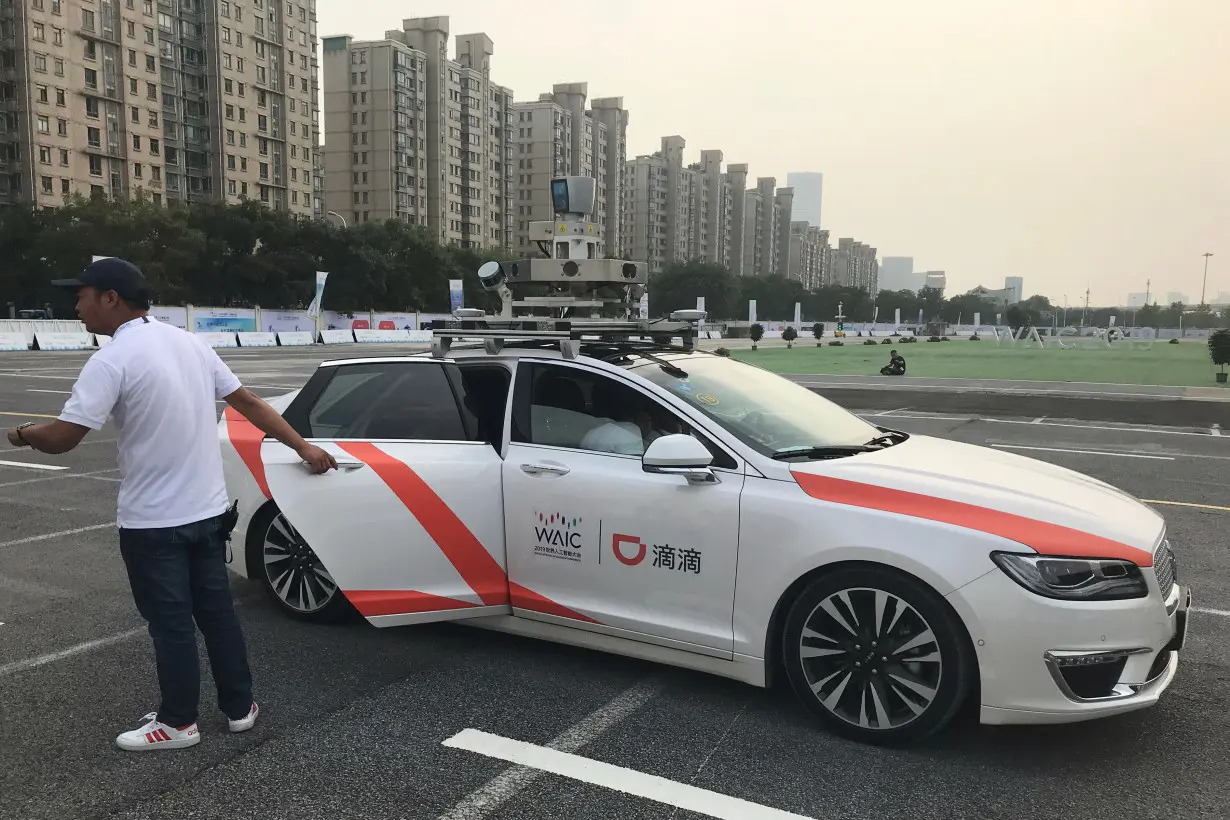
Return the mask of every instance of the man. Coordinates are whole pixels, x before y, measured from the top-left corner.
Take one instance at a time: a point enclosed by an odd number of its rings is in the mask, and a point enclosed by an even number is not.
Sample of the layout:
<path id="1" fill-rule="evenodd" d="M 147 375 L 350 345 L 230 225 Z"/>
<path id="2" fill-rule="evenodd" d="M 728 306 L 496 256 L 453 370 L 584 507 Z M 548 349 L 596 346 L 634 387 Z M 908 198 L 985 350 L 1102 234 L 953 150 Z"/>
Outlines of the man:
<path id="1" fill-rule="evenodd" d="M 148 318 L 149 296 L 144 277 L 134 264 L 110 257 L 92 264 L 77 278 L 53 283 L 77 290 L 77 312 L 89 332 L 114 337 L 87 361 L 59 418 L 51 423 L 22 425 L 8 432 L 9 443 L 50 454 L 66 453 L 113 417 L 118 431 L 119 491 L 117 517 L 120 546 L 138 611 L 147 621 L 154 644 L 162 702 L 158 710 L 147 715 L 141 728 L 118 735 L 116 742 L 124 750 L 182 749 L 199 743 L 198 714 L 200 683 L 196 628 L 204 635 L 221 710 L 227 715 L 231 732 L 250 730 L 258 717 L 242 630 L 234 611 L 225 563 L 226 543 L 231 526 L 217 430 L 216 399 L 223 399 L 260 429 L 295 450 L 315 474 L 337 467 L 332 456 L 297 435 L 275 410 L 245 388 L 212 349 L 192 334 Z"/>
<path id="2" fill-rule="evenodd" d="M 887 375 L 891 376 L 904 375 L 906 371 L 906 363 L 904 358 L 898 354 L 897 350 L 894 349 L 890 351 L 890 363 L 880 370 L 881 375 Z"/>

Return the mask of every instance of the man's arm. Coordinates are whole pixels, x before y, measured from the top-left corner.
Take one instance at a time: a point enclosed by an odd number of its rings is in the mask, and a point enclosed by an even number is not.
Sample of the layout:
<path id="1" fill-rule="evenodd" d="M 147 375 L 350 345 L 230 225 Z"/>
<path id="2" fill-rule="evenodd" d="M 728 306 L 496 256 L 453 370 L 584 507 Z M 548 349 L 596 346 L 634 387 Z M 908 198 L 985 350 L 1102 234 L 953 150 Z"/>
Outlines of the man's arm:
<path id="1" fill-rule="evenodd" d="M 14 428 L 8 432 L 8 442 L 15 447 L 28 446 L 39 452 L 56 455 L 72 451 L 83 439 L 91 428 L 60 420 L 56 420 L 51 422 L 28 427 L 18 430 Z"/>
<path id="2" fill-rule="evenodd" d="M 276 410 L 245 387 L 241 387 L 224 397 L 226 402 L 259 429 L 292 449 L 309 464 L 315 473 L 322 473 L 337 467 L 336 459 L 320 447 L 310 444 L 295 431 Z"/>

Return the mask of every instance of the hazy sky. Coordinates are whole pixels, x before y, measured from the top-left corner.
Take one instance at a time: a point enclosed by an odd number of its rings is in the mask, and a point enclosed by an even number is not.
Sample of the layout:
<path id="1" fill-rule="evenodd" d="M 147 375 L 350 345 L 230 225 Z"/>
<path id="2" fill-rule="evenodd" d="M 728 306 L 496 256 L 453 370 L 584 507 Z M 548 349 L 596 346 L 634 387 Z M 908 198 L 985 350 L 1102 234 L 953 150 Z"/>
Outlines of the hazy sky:
<path id="1" fill-rule="evenodd" d="M 880 256 L 913 256 L 916 269 L 946 269 L 950 293 L 980 284 L 1001 288 L 1005 275 L 1023 275 L 1026 291 L 1077 304 L 1088 284 L 1093 304 L 1122 303 L 1129 291 L 1181 291 L 1198 300 L 1204 251 L 1211 251 L 1208 292 L 1230 291 L 1230 0 L 619 0 L 565 4 L 543 0 L 472 0 L 405 5 L 379 0 L 318 0 L 319 34 L 377 38 L 409 16 L 449 15 L 451 35 L 484 31 L 494 40 L 493 78 L 529 101 L 561 82 L 588 81 L 590 97 L 621 96 L 630 112 L 629 156 L 654 152 L 662 135 L 680 134 L 687 140 L 687 159 L 697 161 L 701 149 L 721 148 L 727 163 L 749 162 L 750 177 L 775 176 L 782 187 L 790 170 L 824 172 L 824 228 L 877 246 Z"/>

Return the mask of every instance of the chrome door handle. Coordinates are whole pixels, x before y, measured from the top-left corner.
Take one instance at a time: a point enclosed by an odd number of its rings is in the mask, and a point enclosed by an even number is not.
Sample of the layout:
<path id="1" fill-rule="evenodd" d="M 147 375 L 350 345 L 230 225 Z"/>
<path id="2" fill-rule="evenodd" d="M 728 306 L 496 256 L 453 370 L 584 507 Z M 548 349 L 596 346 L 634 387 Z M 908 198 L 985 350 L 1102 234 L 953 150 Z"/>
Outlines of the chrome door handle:
<path id="1" fill-rule="evenodd" d="M 535 464 L 523 464 L 519 466 L 523 472 L 533 475 L 538 474 L 564 475 L 569 473 L 569 468 L 559 465 Z"/>

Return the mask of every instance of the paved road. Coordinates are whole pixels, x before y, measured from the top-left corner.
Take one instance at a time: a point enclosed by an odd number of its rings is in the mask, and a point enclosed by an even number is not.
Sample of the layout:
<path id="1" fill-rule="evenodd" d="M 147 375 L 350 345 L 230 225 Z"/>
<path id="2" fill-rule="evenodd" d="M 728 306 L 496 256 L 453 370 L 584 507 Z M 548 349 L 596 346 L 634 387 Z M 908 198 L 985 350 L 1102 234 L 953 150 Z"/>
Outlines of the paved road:
<path id="1" fill-rule="evenodd" d="M 706 816 L 558 774 L 540 774 L 445 742 L 467 729 L 573 752 L 615 766 L 620 785 L 636 791 L 638 771 L 811 818 L 1103 818 L 1109 810 L 1124 818 L 1224 818 L 1230 763 L 1223 750 L 1230 723 L 1224 682 L 1230 674 L 1230 558 L 1225 551 L 1230 515 L 1230 439 L 1199 430 L 907 413 L 867 413 L 879 424 L 1009 449 L 1085 471 L 1156 503 L 1167 517 L 1198 607 L 1179 679 L 1160 705 L 1147 713 L 1069 727 L 990 729 L 966 721 L 948 736 L 912 750 L 882 750 L 843 742 L 815 727 L 785 691 L 763 691 L 693 673 L 450 625 L 379 631 L 359 622 L 326 628 L 303 626 L 282 617 L 254 584 L 235 584 L 257 674 L 264 719 L 251 734 L 231 737 L 203 691 L 205 743 L 187 752 L 133 756 L 114 749 L 112 737 L 157 704 L 151 650 L 130 599 L 112 531 L 116 487 L 113 432 L 105 430 L 64 458 L 0 451 L 0 459 L 28 464 L 0 469 L 0 706 L 0 818 L 297 818 L 689 818 Z M 58 411 L 80 359 L 33 354 L 37 360 L 0 369 L 1 422 Z M 267 396 L 299 384 L 319 352 L 228 352 L 239 375 Z"/>

